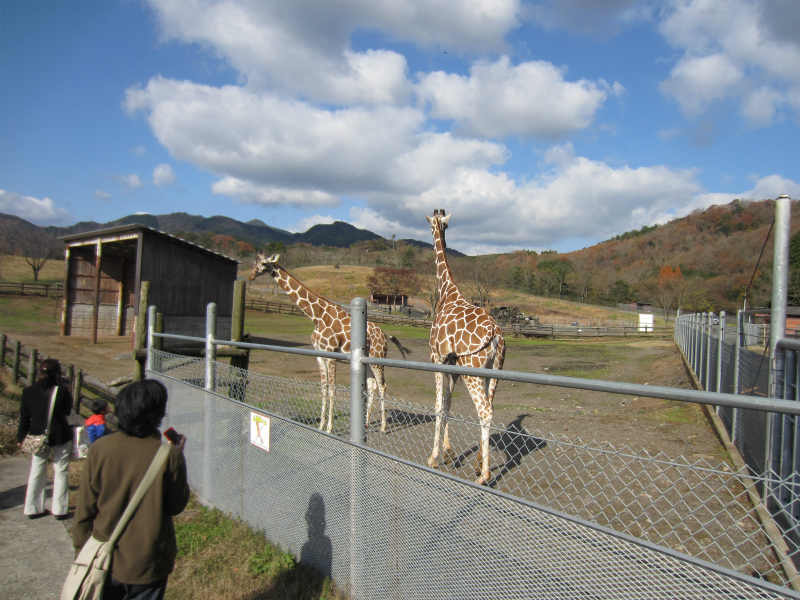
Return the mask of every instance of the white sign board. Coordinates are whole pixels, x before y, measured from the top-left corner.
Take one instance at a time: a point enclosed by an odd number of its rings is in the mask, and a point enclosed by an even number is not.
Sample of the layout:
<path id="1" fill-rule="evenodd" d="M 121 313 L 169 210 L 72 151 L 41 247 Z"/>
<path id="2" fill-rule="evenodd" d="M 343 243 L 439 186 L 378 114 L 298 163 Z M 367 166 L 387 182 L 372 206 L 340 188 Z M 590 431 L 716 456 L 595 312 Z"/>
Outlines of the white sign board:
<path id="1" fill-rule="evenodd" d="M 251 443 L 267 451 L 270 451 L 270 417 L 255 412 L 251 412 L 250 423 L 250 433 Z"/>
<path id="2" fill-rule="evenodd" d="M 650 313 L 641 313 L 639 316 L 639 326 L 638 330 L 641 332 L 654 332 L 654 315 Z"/>

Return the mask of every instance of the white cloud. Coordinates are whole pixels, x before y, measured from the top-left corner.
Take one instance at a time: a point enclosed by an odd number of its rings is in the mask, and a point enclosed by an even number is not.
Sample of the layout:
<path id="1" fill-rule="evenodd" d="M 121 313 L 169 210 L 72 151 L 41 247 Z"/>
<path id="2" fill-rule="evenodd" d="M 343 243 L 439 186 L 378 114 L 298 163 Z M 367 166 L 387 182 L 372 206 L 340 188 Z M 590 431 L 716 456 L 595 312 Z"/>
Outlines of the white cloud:
<path id="1" fill-rule="evenodd" d="M 161 164 L 153 169 L 153 181 L 156 186 L 170 186 L 175 184 L 176 176 L 172 168 L 169 164 Z"/>
<path id="2" fill-rule="evenodd" d="M 460 133 L 488 138 L 514 135 L 559 139 L 590 125 L 595 114 L 610 93 L 621 94 L 624 88 L 615 82 L 613 89 L 601 80 L 597 83 L 584 80 L 569 82 L 564 79 L 564 72 L 547 62 L 535 61 L 512 66 L 509 58 L 505 56 L 493 63 L 480 62 L 472 66 L 469 77 L 439 72 L 420 75 L 419 96 L 430 104 L 432 117 L 455 120 Z"/>
<path id="3" fill-rule="evenodd" d="M 131 174 L 129 175 L 121 175 L 115 176 L 116 180 L 129 190 L 133 190 L 145 185 L 137 174 Z"/>
<path id="4" fill-rule="evenodd" d="M 335 222 L 335 219 L 331 216 L 314 215 L 300 220 L 294 227 L 288 230 L 292 232 L 305 232 L 315 225 L 324 224 L 331 224 Z"/>
<path id="5" fill-rule="evenodd" d="M 720 53 L 709 56 L 685 58 L 678 63 L 672 70 L 669 78 L 661 83 L 661 90 L 674 96 L 685 113 L 694 116 L 703 112 L 716 100 L 726 97 L 734 87 L 741 83 L 744 75 L 743 71 L 725 55 Z"/>
<path id="6" fill-rule="evenodd" d="M 261 0 L 242 0 L 238 2 L 188 3 L 176 0 L 149 0 L 166 38 L 207 45 L 244 76 L 249 87 L 285 90 L 316 101 L 347 105 L 355 103 L 377 103 L 396 104 L 406 101 L 411 88 L 406 76 L 406 64 L 404 56 L 388 50 L 354 51 L 350 46 L 350 35 L 359 30 L 381 30 L 398 39 L 425 45 L 434 45 L 473 52 L 504 48 L 504 35 L 518 25 L 519 0 L 349 0 L 321 3 L 316 0 L 296 0 L 292 2 L 265 2 Z"/>
<path id="7" fill-rule="evenodd" d="M 172 155 L 223 177 L 215 192 L 234 193 L 246 200 L 270 201 L 260 189 L 279 189 L 323 190 L 332 197 L 341 194 L 400 193 L 420 193 L 445 173 L 461 165 L 486 167 L 505 161 L 506 151 L 502 145 L 474 140 L 456 140 L 446 133 L 438 134 L 422 131 L 425 115 L 414 108 L 376 107 L 324 110 L 302 102 L 282 99 L 270 94 L 232 86 L 217 88 L 155 77 L 145 88 L 132 88 L 127 91 L 125 107 L 129 112 L 144 111 L 156 136 Z"/>
<path id="8" fill-rule="evenodd" d="M 673 0 L 659 28 L 666 41 L 683 53 L 667 79 L 661 85 L 661 90 L 676 99 L 687 114 L 695 115 L 708 110 L 717 102 L 731 98 L 741 104 L 741 113 L 753 127 L 772 123 L 784 108 L 791 108 L 800 115 L 800 108 L 792 101 L 800 91 L 800 42 L 796 35 L 787 35 L 792 23 L 800 24 L 800 3 L 775 0 Z"/>
<path id="9" fill-rule="evenodd" d="M 0 212 L 13 215 L 40 226 L 53 225 L 65 225 L 71 222 L 71 216 L 67 210 L 56 207 L 54 201 L 47 197 L 40 199 L 0 189 Z"/>
<path id="10" fill-rule="evenodd" d="M 306 190 L 294 188 L 258 185 L 251 182 L 231 177 L 226 177 L 212 184 L 212 193 L 219 195 L 226 195 L 241 203 L 274 206 L 288 204 L 304 208 L 324 206 L 335 206 L 339 204 L 339 200 L 337 196 L 318 190 Z"/>
<path id="11" fill-rule="evenodd" d="M 96 189 L 94 193 L 95 197 L 105 202 L 110 202 L 112 199 L 112 195 L 109 193 L 99 189 Z"/>

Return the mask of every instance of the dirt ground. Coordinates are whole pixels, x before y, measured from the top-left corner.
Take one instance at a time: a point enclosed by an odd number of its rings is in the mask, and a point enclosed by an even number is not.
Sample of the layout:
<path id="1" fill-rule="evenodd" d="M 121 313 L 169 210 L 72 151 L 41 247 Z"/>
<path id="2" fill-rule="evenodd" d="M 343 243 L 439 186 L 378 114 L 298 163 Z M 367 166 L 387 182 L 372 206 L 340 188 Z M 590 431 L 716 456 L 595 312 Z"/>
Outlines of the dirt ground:
<path id="1" fill-rule="evenodd" d="M 513 423 L 533 434 L 608 443 L 619 449 L 626 446 L 635 451 L 662 452 L 671 457 L 722 459 L 724 454 L 700 407 L 667 400 L 501 381 L 498 386 L 494 404 L 496 425 Z M 549 341 L 508 340 L 504 370 L 569 376 L 690 389 L 691 383 L 672 340 L 614 339 L 603 340 Z M 39 328 L 15 330 L 0 326 L 0 331 L 68 364 L 104 382 L 133 373 L 130 338 L 101 337 L 94 346 L 86 338 L 60 336 Z M 412 404 L 433 406 L 435 399 L 434 377 L 431 373 L 401 369 L 386 369 L 387 395 Z M 318 368 L 315 358 L 255 351 L 251 356 L 251 370 L 287 377 L 318 381 Z M 254 342 L 312 348 L 308 334 L 281 333 L 282 317 L 276 315 L 258 321 L 259 329 L 251 330 Z M 411 349 L 410 360 L 428 362 L 428 341 L 423 332 L 417 331 L 405 337 L 398 333 L 403 345 Z M 470 419 L 476 416 L 472 402 L 462 382 L 455 389 L 451 411 Z M 348 385 L 347 364 L 339 363 L 337 382 Z M 402 359 L 399 350 L 391 344 L 388 358 Z"/>

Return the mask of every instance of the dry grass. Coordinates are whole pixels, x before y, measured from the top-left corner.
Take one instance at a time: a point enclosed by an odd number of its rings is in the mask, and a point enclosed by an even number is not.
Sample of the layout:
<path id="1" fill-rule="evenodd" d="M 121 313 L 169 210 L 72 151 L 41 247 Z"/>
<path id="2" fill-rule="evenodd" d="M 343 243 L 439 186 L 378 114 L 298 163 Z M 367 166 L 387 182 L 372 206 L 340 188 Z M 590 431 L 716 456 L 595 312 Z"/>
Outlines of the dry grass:
<path id="1" fill-rule="evenodd" d="M 0 255 L 0 281 L 18 283 L 24 282 L 25 283 L 34 282 L 33 274 L 32 270 L 23 257 L 11 255 Z M 62 283 L 64 278 L 64 263 L 63 259 L 59 260 L 49 259 L 39 274 L 39 283 Z"/>
<path id="2" fill-rule="evenodd" d="M 10 374 L 4 369 L 0 368 L 0 456 L 10 456 L 18 453 L 17 438 L 18 422 L 22 388 L 11 381 Z"/>

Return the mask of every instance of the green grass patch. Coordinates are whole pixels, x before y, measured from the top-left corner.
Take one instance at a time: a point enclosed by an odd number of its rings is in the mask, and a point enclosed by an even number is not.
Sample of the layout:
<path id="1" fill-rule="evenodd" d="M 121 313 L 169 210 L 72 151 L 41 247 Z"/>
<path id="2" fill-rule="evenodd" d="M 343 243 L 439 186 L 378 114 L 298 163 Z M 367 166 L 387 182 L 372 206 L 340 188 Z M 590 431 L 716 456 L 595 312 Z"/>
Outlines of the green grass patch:
<path id="1" fill-rule="evenodd" d="M 209 509 L 193 498 L 186 510 L 175 519 L 178 553 L 175 570 L 168 585 L 166 600 L 179 600 L 201 598 L 214 598 L 219 600 L 250 599 L 344 599 L 345 595 L 335 590 L 331 581 L 296 561 L 295 557 L 279 549 L 267 541 L 262 533 L 252 530 L 242 521 L 233 519 L 216 509 Z"/>
<path id="2" fill-rule="evenodd" d="M 3 328 L 14 329 L 25 328 L 32 332 L 53 333 L 60 331 L 60 323 L 62 303 L 61 299 L 46 298 L 42 296 L 7 296 L 0 298 L 0 312 L 3 316 L 2 320 Z"/>

